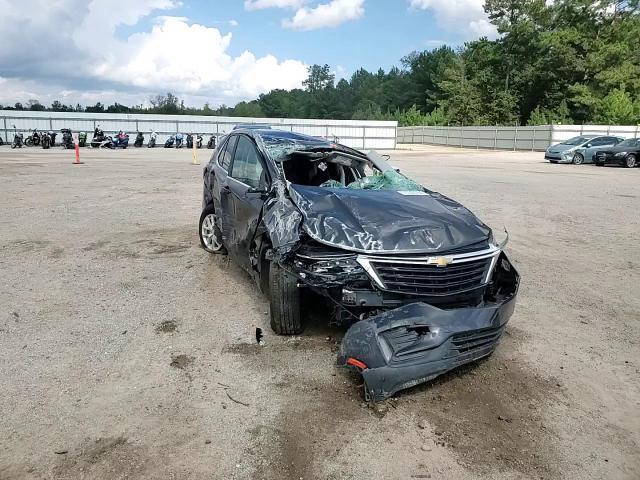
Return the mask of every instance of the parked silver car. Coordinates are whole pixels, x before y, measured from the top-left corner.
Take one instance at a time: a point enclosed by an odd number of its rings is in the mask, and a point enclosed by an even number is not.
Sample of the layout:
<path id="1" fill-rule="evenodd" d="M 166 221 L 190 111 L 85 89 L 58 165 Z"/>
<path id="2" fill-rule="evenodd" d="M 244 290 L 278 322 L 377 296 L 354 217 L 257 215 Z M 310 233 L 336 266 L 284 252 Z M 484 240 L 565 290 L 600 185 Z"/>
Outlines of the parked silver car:
<path id="1" fill-rule="evenodd" d="M 578 164 L 594 162 L 596 152 L 616 145 L 624 139 L 620 137 L 612 136 L 581 135 L 581 136 L 574 137 L 555 145 L 550 146 L 545 153 L 545 159 L 547 159 L 552 163 L 571 163 Z"/>

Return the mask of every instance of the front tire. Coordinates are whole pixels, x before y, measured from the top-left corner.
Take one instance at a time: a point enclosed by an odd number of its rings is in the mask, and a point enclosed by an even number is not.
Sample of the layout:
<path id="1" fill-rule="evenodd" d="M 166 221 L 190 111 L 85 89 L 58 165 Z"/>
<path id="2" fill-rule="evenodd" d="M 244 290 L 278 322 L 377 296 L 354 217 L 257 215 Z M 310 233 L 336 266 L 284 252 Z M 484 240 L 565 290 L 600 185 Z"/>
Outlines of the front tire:
<path id="1" fill-rule="evenodd" d="M 202 247 L 208 252 L 214 254 L 226 254 L 227 252 L 223 244 L 222 237 L 222 233 L 217 223 L 217 215 L 213 204 L 210 204 L 205 208 L 201 214 L 199 222 L 199 236 Z"/>
<path id="2" fill-rule="evenodd" d="M 627 168 L 632 168 L 636 166 L 637 164 L 637 160 L 635 155 L 631 154 L 625 158 L 624 166 Z"/>
<path id="3" fill-rule="evenodd" d="M 580 165 L 584 163 L 584 157 L 582 154 L 578 153 L 576 153 L 573 158 L 573 164 L 578 165 Z"/>
<path id="4" fill-rule="evenodd" d="M 300 291 L 297 285 L 297 279 L 285 270 L 276 262 L 272 262 L 269 269 L 270 324 L 272 329 L 277 335 L 296 335 L 302 332 Z"/>

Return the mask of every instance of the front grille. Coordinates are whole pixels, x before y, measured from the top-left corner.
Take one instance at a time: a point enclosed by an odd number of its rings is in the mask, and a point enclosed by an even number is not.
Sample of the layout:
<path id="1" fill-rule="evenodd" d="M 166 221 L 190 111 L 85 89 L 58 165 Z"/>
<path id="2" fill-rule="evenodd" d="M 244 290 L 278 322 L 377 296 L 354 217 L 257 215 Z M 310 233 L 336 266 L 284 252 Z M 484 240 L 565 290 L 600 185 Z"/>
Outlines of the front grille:
<path id="1" fill-rule="evenodd" d="M 384 285 L 386 290 L 392 292 L 425 296 L 450 296 L 478 289 L 484 286 L 486 277 L 491 264 L 491 258 L 452 264 L 445 267 L 439 267 L 435 265 L 403 263 L 399 262 L 387 263 L 371 261 L 371 265 Z"/>
<path id="2" fill-rule="evenodd" d="M 493 348 L 502 335 L 504 327 L 499 327 L 472 331 L 455 334 L 452 338 L 452 347 L 460 354 L 471 354 L 475 352 L 480 351 L 489 347 Z"/>

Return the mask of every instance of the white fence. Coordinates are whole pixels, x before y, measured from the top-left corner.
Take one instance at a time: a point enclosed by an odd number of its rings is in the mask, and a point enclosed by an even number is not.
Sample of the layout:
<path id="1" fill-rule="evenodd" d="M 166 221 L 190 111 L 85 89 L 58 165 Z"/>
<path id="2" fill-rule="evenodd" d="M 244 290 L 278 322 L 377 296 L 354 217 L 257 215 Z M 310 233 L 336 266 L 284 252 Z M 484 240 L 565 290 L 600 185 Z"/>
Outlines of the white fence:
<path id="1" fill-rule="evenodd" d="M 508 126 L 492 127 L 476 126 L 454 127 L 426 126 L 404 127 L 398 128 L 398 134 L 397 143 L 404 144 L 408 143 L 442 145 L 471 148 L 544 151 L 549 145 L 554 144 L 578 135 L 614 135 L 627 138 L 632 137 L 638 137 L 640 131 L 638 126 L 577 125 L 542 125 L 540 126 Z"/>
<path id="2" fill-rule="evenodd" d="M 222 136 L 230 132 L 236 125 L 253 123 L 268 124 L 273 127 L 329 139 L 337 138 L 342 144 L 359 149 L 394 149 L 396 144 L 397 121 L 387 121 L 333 120 L 256 118 L 208 116 L 138 114 L 104 114 L 65 112 L 44 112 L 0 110 L 0 136 L 7 142 L 12 141 L 14 131 L 27 133 L 35 129 L 42 131 L 52 130 L 58 132 L 63 128 L 68 128 L 74 131 L 86 131 L 90 138 L 97 125 L 110 135 L 122 130 L 130 134 L 140 131 L 148 135 L 152 130 L 158 133 L 158 144 L 178 132 L 203 134 L 206 142 L 208 135 Z"/>

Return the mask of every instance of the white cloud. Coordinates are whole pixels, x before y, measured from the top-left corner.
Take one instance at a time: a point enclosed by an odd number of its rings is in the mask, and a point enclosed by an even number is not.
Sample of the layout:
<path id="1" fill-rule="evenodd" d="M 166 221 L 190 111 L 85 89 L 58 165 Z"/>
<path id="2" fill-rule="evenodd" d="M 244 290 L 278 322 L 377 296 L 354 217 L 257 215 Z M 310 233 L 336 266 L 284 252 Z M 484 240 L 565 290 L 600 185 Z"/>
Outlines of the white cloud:
<path id="1" fill-rule="evenodd" d="M 5 78 L 0 96 L 3 103 L 39 98 L 44 102 L 50 94 L 62 98 L 61 91 L 68 91 L 67 102 L 86 101 L 81 92 L 90 92 L 92 99 L 101 92 L 122 92 L 122 98 L 136 97 L 138 103 L 153 94 L 171 91 L 184 98 L 190 98 L 202 103 L 231 103 L 244 99 L 250 99 L 274 88 L 299 88 L 307 75 L 307 65 L 297 60 L 279 60 L 272 55 L 257 57 L 249 50 L 235 57 L 228 52 L 234 36 L 213 27 L 191 23 L 185 18 L 165 15 L 154 18 L 154 24 L 150 30 L 132 34 L 123 39 L 115 34 L 120 25 L 136 26 L 141 19 L 159 11 L 164 12 L 176 4 L 175 0 L 137 0 L 122 15 L 113 13 L 119 11 L 120 0 L 94 0 L 88 4 L 82 0 L 60 0 L 52 4 L 47 0 L 24 0 L 30 13 L 26 17 L 21 9 L 4 8 L 8 0 L 0 0 L 0 70 Z"/>
<path id="2" fill-rule="evenodd" d="M 245 0 L 244 5 L 246 10 L 251 11 L 272 8 L 299 8 L 303 6 L 308 0 Z"/>
<path id="3" fill-rule="evenodd" d="M 345 22 L 358 19 L 364 15 L 364 0 L 332 0 L 328 3 L 324 4 L 319 4 L 313 8 L 303 7 L 298 9 L 292 18 L 283 20 L 282 25 L 287 28 L 306 31 L 329 27 L 333 28 Z"/>
<path id="4" fill-rule="evenodd" d="M 229 25 L 233 27 L 237 27 L 239 24 L 238 20 L 232 19 L 228 21 Z"/>
<path id="5" fill-rule="evenodd" d="M 438 25 L 444 29 L 453 32 L 460 32 L 462 37 L 469 39 L 473 39 L 485 36 L 489 38 L 497 38 L 498 35 L 496 27 L 490 23 L 483 7 L 485 2 L 484 0 L 410 0 L 410 4 L 411 8 L 433 11 Z"/>

